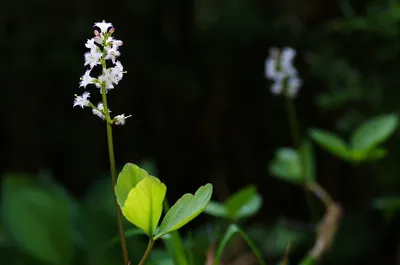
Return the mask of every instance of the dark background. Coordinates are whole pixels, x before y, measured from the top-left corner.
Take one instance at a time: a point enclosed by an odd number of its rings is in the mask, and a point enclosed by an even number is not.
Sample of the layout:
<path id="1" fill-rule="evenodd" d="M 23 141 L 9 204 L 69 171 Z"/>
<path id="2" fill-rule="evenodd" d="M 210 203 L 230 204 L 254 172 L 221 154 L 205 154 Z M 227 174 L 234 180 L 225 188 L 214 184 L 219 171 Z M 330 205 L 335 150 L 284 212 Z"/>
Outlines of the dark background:
<path id="1" fill-rule="evenodd" d="M 299 1 L 211 0 L 50 1 L 4 0 L 0 9 L 1 89 L 0 120 L 1 148 L 0 173 L 10 172 L 37 173 L 46 169 L 75 196 L 81 198 L 95 180 L 109 171 L 105 124 L 87 109 L 72 108 L 74 94 L 82 94 L 78 79 L 84 72 L 84 42 L 93 35 L 93 23 L 105 20 L 113 23 L 116 30 L 114 36 L 123 41 L 120 60 L 128 72 L 118 86 L 107 95 L 112 113 L 132 114 L 127 124 L 114 130 L 116 158 L 119 168 L 127 162 L 138 163 L 148 158 L 156 163 L 160 179 L 168 185 L 168 198 L 173 202 L 185 192 L 193 192 L 208 181 L 214 184 L 214 199 L 221 201 L 244 185 L 256 184 L 264 199 L 263 210 L 248 223 L 271 223 L 280 215 L 309 222 L 304 194 L 300 189 L 273 178 L 268 173 L 268 164 L 277 148 L 292 145 L 283 97 L 272 96 L 269 90 L 270 83 L 264 78 L 264 61 L 271 46 L 290 46 L 297 50 L 296 65 L 304 84 L 295 102 L 303 137 L 311 126 L 333 131 L 345 137 L 364 120 L 373 115 L 399 111 L 400 3 L 396 1 L 303 0 Z M 345 208 L 344 231 L 347 251 L 341 253 L 341 264 L 396 264 L 399 229 L 397 216 L 389 224 L 370 204 L 374 198 L 383 195 L 394 195 L 400 191 L 398 159 L 399 155 L 399 133 L 386 144 L 391 154 L 383 160 L 354 168 L 317 147 L 318 179 Z"/>

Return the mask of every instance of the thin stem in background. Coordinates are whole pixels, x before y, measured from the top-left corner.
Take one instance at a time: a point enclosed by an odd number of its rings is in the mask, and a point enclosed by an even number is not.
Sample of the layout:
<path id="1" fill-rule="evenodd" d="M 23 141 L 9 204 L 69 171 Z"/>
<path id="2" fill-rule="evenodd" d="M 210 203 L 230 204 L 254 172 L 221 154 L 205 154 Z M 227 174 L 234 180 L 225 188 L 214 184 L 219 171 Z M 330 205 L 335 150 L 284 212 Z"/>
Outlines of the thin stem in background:
<path id="1" fill-rule="evenodd" d="M 144 265 L 146 261 L 150 255 L 151 252 L 154 244 L 154 241 L 150 236 L 149 241 L 147 247 L 143 256 L 139 263 L 139 265 Z"/>
<path id="2" fill-rule="evenodd" d="M 104 114 L 106 118 L 106 124 L 108 148 L 109 156 L 110 166 L 112 181 L 112 188 L 114 196 L 114 203 L 116 210 L 117 221 L 118 225 L 118 229 L 121 245 L 123 255 L 124 265 L 129 265 L 129 260 L 128 253 L 125 236 L 124 235 L 124 229 L 121 211 L 117 201 L 115 190 L 114 188 L 117 182 L 116 164 L 115 161 L 113 141 L 112 126 L 107 101 L 107 96 L 106 98 L 107 91 L 105 83 L 103 82 L 101 89 Z M 104 48 L 101 61 L 103 70 L 103 75 L 106 68 L 106 64 L 105 60 L 106 52 Z"/>
<path id="3" fill-rule="evenodd" d="M 311 216 L 312 221 L 317 221 L 318 217 L 315 209 L 315 205 L 310 192 L 307 187 L 307 182 L 304 170 L 304 160 L 300 154 L 299 150 L 300 144 L 300 135 L 298 121 L 294 104 L 292 99 L 289 95 L 285 95 L 285 102 L 289 123 L 291 135 L 294 147 L 298 152 L 300 159 L 300 163 L 301 173 L 304 179 L 304 190 L 306 199 Z"/>

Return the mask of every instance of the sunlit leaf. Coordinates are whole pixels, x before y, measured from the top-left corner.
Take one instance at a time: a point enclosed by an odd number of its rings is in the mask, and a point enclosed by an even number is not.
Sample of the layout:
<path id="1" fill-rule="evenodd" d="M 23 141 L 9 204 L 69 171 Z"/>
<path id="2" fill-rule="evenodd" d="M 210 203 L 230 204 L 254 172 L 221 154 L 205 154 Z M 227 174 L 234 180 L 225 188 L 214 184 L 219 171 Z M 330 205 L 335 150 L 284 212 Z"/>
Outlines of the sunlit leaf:
<path id="1" fill-rule="evenodd" d="M 135 187 L 142 179 L 149 176 L 147 172 L 136 165 L 129 163 L 127 163 L 119 174 L 115 188 L 115 191 L 118 203 L 121 208 L 123 207 L 126 199 L 131 189 Z"/>
<path id="2" fill-rule="evenodd" d="M 210 200 L 212 194 L 213 188 L 212 184 L 207 184 L 199 188 L 194 195 L 188 193 L 182 196 L 170 209 L 165 216 L 156 235 L 154 239 L 161 237 L 163 235 L 180 228 L 189 222 L 201 213 L 204 209 Z"/>
<path id="3" fill-rule="evenodd" d="M 148 236 L 152 237 L 162 213 L 163 202 L 166 192 L 166 186 L 157 178 L 150 176 L 142 179 L 135 187 L 131 189 L 125 202 L 122 212 L 127 219 L 133 224 L 144 231 Z"/>

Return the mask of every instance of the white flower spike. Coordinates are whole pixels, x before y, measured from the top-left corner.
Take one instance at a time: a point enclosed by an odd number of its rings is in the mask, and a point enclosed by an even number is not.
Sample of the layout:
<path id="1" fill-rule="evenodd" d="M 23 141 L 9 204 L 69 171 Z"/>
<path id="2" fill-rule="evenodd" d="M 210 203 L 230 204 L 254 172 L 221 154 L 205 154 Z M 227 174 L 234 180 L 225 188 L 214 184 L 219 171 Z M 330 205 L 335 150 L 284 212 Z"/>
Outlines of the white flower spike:
<path id="1" fill-rule="evenodd" d="M 106 93 L 110 90 L 114 89 L 116 85 L 118 85 L 126 72 L 124 71 L 121 63 L 118 59 L 121 54 L 119 49 L 124 43 L 120 40 L 114 39 L 112 36 L 115 30 L 112 24 L 104 21 L 93 24 L 95 29 L 93 38 L 87 40 L 84 46 L 90 50 L 84 54 L 85 59 L 84 66 L 89 66 L 89 68 L 81 78 L 79 86 L 85 88 L 89 85 L 94 85 L 100 89 L 100 94 Z M 105 112 L 103 103 L 106 103 L 106 99 L 103 98 L 104 102 L 100 102 L 97 106 L 97 108 L 93 106 L 88 99 L 90 95 L 87 91 L 80 96 L 76 96 L 73 106 L 74 107 L 78 106 L 82 108 L 90 106 L 92 109 L 93 114 L 110 123 L 113 123 L 117 125 L 124 125 L 126 120 L 129 116 L 125 116 L 124 114 L 118 115 L 113 118 L 109 117 L 110 110 Z M 91 70 L 97 66 L 101 66 L 102 70 L 100 75 L 96 77 L 91 76 Z M 112 66 L 108 68 L 106 62 L 108 60 L 112 61 Z"/>
<path id="2" fill-rule="evenodd" d="M 288 96 L 292 98 L 296 97 L 302 84 L 302 80 L 298 78 L 298 74 L 293 64 L 294 57 L 296 56 L 296 52 L 293 48 L 285 47 L 281 52 L 276 48 L 271 48 L 269 57 L 265 60 L 265 76 L 274 82 L 271 87 L 271 91 L 274 95 L 278 95 L 284 93 Z"/>

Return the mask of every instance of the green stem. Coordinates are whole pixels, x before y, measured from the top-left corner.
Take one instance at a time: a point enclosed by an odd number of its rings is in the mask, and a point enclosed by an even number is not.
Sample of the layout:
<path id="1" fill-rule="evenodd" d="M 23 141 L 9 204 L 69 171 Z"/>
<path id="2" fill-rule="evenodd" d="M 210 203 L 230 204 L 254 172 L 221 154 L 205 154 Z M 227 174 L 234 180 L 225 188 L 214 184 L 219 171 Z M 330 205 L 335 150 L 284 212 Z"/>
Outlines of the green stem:
<path id="1" fill-rule="evenodd" d="M 154 244 L 154 242 L 153 238 L 150 237 L 149 240 L 147 247 L 143 256 L 139 263 L 139 265 L 144 265 L 146 261 L 150 255 L 151 252 Z"/>
<path id="2" fill-rule="evenodd" d="M 296 111 L 293 101 L 290 97 L 291 96 L 286 95 L 285 97 L 286 109 L 289 121 L 290 131 L 294 147 L 296 149 L 299 147 L 300 143 L 300 136 L 298 122 L 297 118 Z"/>
<path id="3" fill-rule="evenodd" d="M 118 229 L 121 245 L 123 255 L 124 265 L 129 265 L 128 249 L 127 251 L 126 240 L 124 234 L 124 230 L 122 217 L 120 208 L 117 201 L 116 196 L 115 190 L 114 188 L 117 182 L 117 178 L 116 167 L 114 152 L 113 140 L 111 120 L 108 107 L 106 93 L 107 93 L 106 84 L 103 82 L 101 85 L 102 98 L 104 114 L 106 118 L 106 125 L 107 135 L 108 147 L 110 166 L 112 181 L 112 188 L 114 195 L 114 203 L 116 210 L 117 221 L 118 225 Z M 105 57 L 106 53 L 104 48 L 102 59 L 101 57 L 101 62 L 103 70 L 103 75 L 106 68 Z"/>
<path id="4" fill-rule="evenodd" d="M 300 143 L 300 135 L 298 121 L 294 104 L 292 99 L 289 95 L 285 95 L 285 100 L 287 113 L 289 121 L 290 130 L 293 143 L 295 149 L 299 151 Z M 304 190 L 307 203 L 310 213 L 312 220 L 317 221 L 318 219 L 317 212 L 316 214 L 314 200 L 312 199 L 311 192 L 308 190 L 306 177 L 304 173 L 304 160 L 301 155 L 299 155 L 301 162 L 300 160 L 301 173 L 304 179 Z"/>

